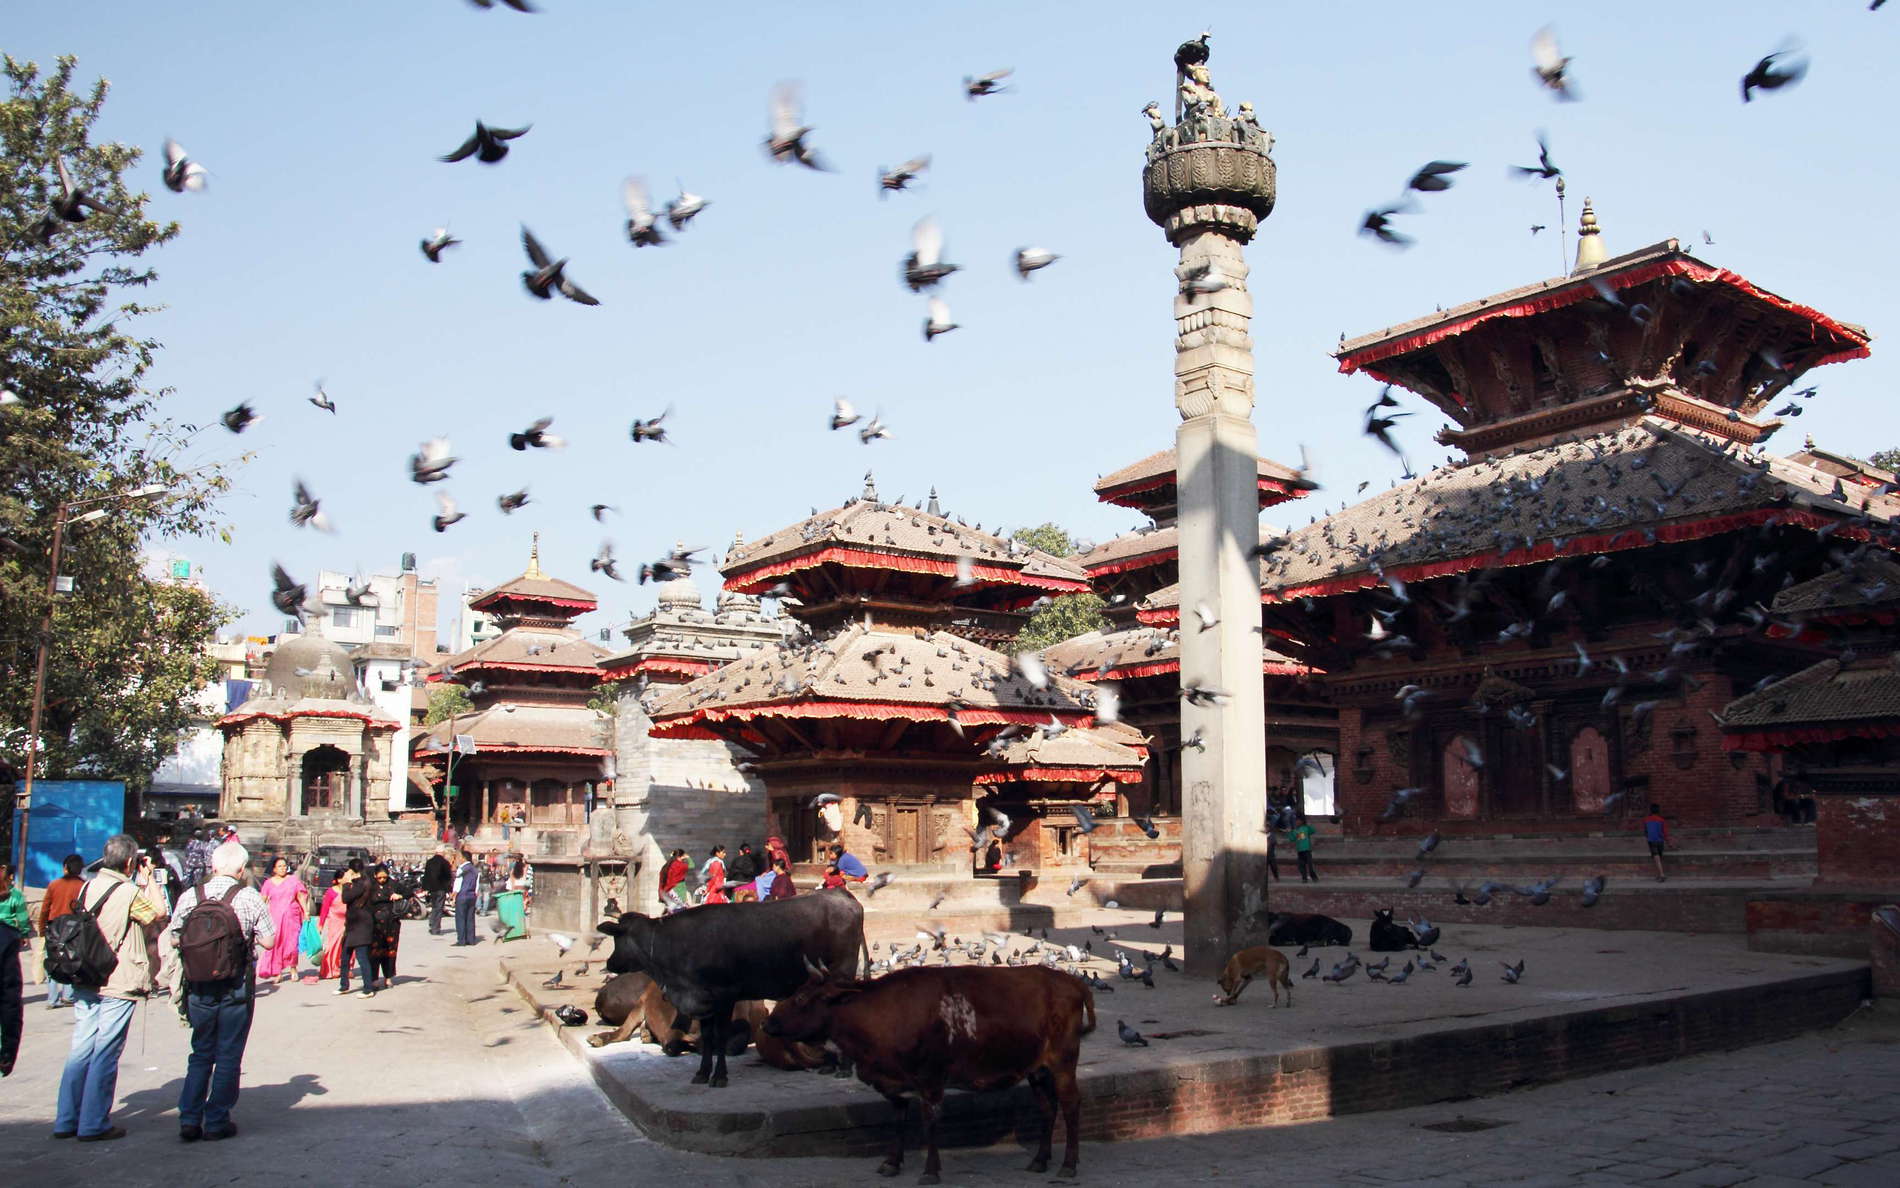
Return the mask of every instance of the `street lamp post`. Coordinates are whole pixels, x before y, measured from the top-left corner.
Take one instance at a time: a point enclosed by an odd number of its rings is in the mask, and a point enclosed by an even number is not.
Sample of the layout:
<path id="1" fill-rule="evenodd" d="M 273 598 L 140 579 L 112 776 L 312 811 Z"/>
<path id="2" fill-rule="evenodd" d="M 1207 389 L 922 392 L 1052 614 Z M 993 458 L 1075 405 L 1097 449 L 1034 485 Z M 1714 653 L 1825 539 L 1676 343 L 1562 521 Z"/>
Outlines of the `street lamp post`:
<path id="1" fill-rule="evenodd" d="M 159 484 L 151 484 L 132 491 L 61 502 L 56 507 L 50 556 L 46 609 L 40 624 L 30 713 L 23 787 L 19 797 L 20 823 L 16 844 L 17 858 L 13 865 L 17 875 L 24 881 L 34 785 L 44 708 L 45 682 L 65 529 L 69 523 L 74 525 L 92 522 L 108 515 L 106 507 L 96 507 L 68 520 L 69 514 L 77 508 L 124 499 L 150 498 L 165 493 L 169 488 Z"/>

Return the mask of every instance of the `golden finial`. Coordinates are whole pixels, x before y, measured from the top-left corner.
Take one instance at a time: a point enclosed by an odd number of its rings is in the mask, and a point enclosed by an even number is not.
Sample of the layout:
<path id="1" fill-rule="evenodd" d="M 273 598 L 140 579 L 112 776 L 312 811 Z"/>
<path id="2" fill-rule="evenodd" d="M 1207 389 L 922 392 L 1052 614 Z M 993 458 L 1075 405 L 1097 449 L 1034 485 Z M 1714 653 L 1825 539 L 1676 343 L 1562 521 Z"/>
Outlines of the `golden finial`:
<path id="1" fill-rule="evenodd" d="M 539 533 L 535 532 L 532 537 L 530 560 L 524 576 L 530 578 L 542 578 L 544 575 L 539 565 L 538 551 Z"/>
<path id="2" fill-rule="evenodd" d="M 1581 272 L 1601 265 L 1607 258 L 1607 252 L 1602 240 L 1600 230 L 1590 197 L 1586 196 L 1580 216 L 1579 235 L 1575 271 Z"/>

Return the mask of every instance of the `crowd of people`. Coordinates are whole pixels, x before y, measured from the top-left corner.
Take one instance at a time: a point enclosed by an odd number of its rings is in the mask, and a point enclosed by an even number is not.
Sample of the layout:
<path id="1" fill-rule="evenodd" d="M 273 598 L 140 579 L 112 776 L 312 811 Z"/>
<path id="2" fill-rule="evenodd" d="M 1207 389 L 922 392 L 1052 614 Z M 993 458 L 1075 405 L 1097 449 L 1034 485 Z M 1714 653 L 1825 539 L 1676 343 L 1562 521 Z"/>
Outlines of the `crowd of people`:
<path id="1" fill-rule="evenodd" d="M 185 1142 L 226 1140 L 238 1132 L 231 1113 L 257 998 L 283 982 L 335 983 L 333 994 L 370 998 L 394 985 L 403 923 L 414 901 L 428 900 L 432 934 L 441 932 L 444 908 L 453 903 L 459 944 L 473 944 L 476 909 L 498 889 L 532 893 L 532 868 L 521 854 L 478 861 L 472 854 L 439 847 L 412 888 L 388 864 L 352 857 L 319 892 L 317 875 L 286 856 L 271 856 L 257 866 L 234 832 L 194 830 L 181 856 L 158 846 L 144 851 L 130 834 L 109 838 L 90 878 L 82 855 L 68 855 L 33 913 L 7 867 L 0 864 L 0 1076 L 11 1075 L 24 1024 L 22 956 L 37 933 L 48 1009 L 72 1011 L 72 1037 L 55 1104 L 54 1138 L 98 1143 L 123 1137 L 125 1129 L 111 1122 L 119 1060 L 138 1002 L 168 998 L 192 1038 L 178 1104 L 180 1137 Z"/>
<path id="2" fill-rule="evenodd" d="M 662 870 L 659 885 L 661 912 L 673 912 L 701 904 L 717 904 L 789 898 L 800 892 L 792 870 L 793 862 L 781 836 L 768 836 L 762 852 L 755 852 L 749 842 L 740 843 L 737 854 L 729 857 L 725 844 L 711 845 L 703 863 L 697 864 L 684 848 L 674 848 Z M 815 889 L 846 888 L 868 881 L 868 872 L 861 860 L 847 851 L 843 845 L 834 843 L 826 848 L 827 861 Z"/>

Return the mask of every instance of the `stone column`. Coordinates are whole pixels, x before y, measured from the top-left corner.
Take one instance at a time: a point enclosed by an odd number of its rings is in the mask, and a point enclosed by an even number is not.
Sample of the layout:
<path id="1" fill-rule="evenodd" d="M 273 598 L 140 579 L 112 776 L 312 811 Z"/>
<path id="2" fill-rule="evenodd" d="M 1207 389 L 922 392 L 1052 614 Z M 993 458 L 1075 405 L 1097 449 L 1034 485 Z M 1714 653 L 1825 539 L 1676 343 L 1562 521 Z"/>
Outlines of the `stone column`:
<path id="1" fill-rule="evenodd" d="M 1215 975 L 1235 949 L 1265 942 L 1265 753 L 1260 596 L 1256 561 L 1249 554 L 1258 541 L 1257 436 L 1253 422 L 1252 305 L 1242 249 L 1272 207 L 1276 185 L 1267 136 L 1253 124 L 1202 115 L 1156 132 L 1143 182 L 1147 212 L 1177 248 L 1175 401 L 1183 422 L 1176 433 L 1181 626 L 1182 738 L 1201 741 L 1181 754 L 1186 963 L 1191 974 Z M 1202 609 L 1217 621 L 1202 630 Z"/>

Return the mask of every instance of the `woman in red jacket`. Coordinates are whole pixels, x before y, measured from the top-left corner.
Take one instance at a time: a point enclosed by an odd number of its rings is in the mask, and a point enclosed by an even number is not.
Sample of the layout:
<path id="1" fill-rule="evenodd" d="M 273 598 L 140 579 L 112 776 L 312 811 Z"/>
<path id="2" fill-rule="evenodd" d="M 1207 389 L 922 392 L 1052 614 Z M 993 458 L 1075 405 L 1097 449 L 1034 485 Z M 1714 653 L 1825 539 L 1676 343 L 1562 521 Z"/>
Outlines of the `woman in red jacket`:
<path id="1" fill-rule="evenodd" d="M 674 890 L 686 878 L 687 868 L 684 851 L 676 848 L 661 874 L 659 890 L 663 909 L 675 909 L 685 906 Z"/>
<path id="2" fill-rule="evenodd" d="M 712 904 L 717 903 L 721 904 L 729 902 L 725 889 L 725 846 L 715 844 L 710 851 L 710 856 L 704 868 L 705 903 Z"/>

